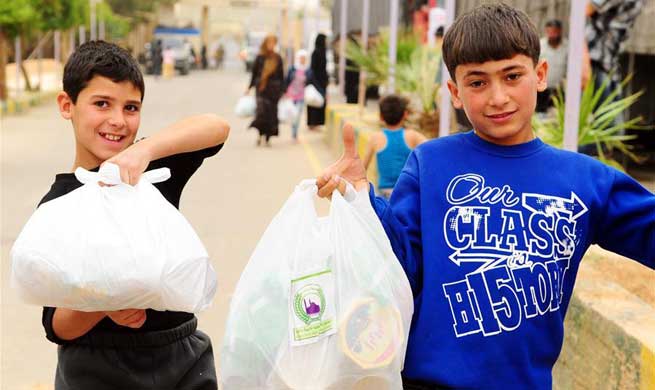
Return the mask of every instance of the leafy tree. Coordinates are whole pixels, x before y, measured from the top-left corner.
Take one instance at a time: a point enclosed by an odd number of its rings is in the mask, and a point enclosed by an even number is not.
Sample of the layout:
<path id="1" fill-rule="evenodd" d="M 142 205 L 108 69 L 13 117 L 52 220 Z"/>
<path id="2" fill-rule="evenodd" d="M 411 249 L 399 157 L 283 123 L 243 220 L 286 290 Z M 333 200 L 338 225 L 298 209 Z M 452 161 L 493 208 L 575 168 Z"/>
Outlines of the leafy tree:
<path id="1" fill-rule="evenodd" d="M 165 5 L 170 5 L 175 3 L 175 0 L 107 0 L 107 2 L 114 12 L 130 19 L 133 25 L 147 21 L 146 15 L 155 12 L 157 8 L 160 4 Z"/>
<path id="2" fill-rule="evenodd" d="M 105 22 L 106 32 L 106 40 L 114 40 L 124 38 L 130 30 L 130 21 L 127 17 L 115 14 L 108 4 L 104 3 L 97 4 L 96 11 L 99 19 L 103 20 Z"/>
<path id="3" fill-rule="evenodd" d="M 39 21 L 39 15 L 34 8 L 30 0 L 14 0 L 10 1 L 0 1 L 0 100 L 7 100 L 6 77 L 6 65 L 8 61 L 8 54 L 11 41 L 25 31 L 29 30 L 30 26 Z"/>

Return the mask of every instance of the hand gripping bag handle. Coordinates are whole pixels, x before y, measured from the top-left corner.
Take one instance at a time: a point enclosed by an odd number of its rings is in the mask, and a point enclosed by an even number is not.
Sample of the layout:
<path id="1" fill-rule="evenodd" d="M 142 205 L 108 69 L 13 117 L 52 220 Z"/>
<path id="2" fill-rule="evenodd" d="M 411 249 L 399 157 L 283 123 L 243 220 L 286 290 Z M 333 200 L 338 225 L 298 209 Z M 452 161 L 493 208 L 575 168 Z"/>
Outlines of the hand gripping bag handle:
<path id="1" fill-rule="evenodd" d="M 100 168 L 98 172 L 92 172 L 80 167 L 75 170 L 75 176 L 82 184 L 102 182 L 109 185 L 115 185 L 124 184 L 121 180 L 119 166 L 112 163 L 105 163 Z M 170 170 L 169 168 L 160 168 L 145 172 L 141 177 L 152 184 L 165 181 L 171 177 Z"/>
<path id="2" fill-rule="evenodd" d="M 315 195 L 318 190 L 317 185 L 315 179 L 305 179 L 300 182 L 296 187 L 297 190 L 303 191 L 313 189 Z M 343 196 L 344 199 L 349 202 L 355 199 L 357 195 L 357 192 L 351 183 L 346 180 L 342 178 L 346 185 L 346 190 Z M 335 192 L 340 194 L 339 190 L 336 188 L 333 192 L 333 196 Z"/>

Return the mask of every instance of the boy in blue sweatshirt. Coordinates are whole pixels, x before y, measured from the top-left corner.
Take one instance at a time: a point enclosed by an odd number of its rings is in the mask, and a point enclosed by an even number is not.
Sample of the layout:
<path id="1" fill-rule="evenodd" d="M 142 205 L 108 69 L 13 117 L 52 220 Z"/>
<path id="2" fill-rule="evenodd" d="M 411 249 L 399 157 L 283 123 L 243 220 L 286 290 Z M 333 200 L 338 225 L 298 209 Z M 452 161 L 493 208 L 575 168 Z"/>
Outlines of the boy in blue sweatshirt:
<path id="1" fill-rule="evenodd" d="M 343 192 L 346 179 L 359 190 L 369 190 L 371 201 L 412 286 L 415 305 L 403 374 L 405 389 L 552 389 L 552 368 L 562 348 L 564 319 L 581 259 L 590 244 L 596 244 L 655 269 L 655 196 L 628 176 L 585 155 L 556 149 L 536 138 L 531 126 L 538 91 L 546 89 L 547 63 L 539 60 L 539 36 L 526 14 L 503 4 L 483 5 L 459 17 L 444 36 L 443 57 L 453 80 L 448 84 L 455 107 L 464 109 L 474 130 L 424 143 L 412 152 L 400 176 L 389 202 L 374 196 L 354 146 L 353 127 L 344 127 L 344 155 L 317 179 L 320 197 L 328 197 L 336 187 Z"/>

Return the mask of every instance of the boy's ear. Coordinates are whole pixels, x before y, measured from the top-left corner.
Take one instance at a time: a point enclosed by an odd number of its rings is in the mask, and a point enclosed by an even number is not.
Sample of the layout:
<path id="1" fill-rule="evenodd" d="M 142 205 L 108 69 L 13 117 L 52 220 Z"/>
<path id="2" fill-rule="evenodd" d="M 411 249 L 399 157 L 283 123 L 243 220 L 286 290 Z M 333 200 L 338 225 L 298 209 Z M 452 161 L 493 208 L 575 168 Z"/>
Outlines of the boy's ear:
<path id="1" fill-rule="evenodd" d="M 457 109 L 461 109 L 463 108 L 463 104 L 459 96 L 459 90 L 455 82 L 451 79 L 447 81 L 447 86 L 450 92 L 452 99 L 453 106 Z"/>
<path id="2" fill-rule="evenodd" d="M 60 113 L 63 118 L 69 120 L 72 118 L 72 111 L 74 104 L 71 98 L 66 92 L 62 91 L 57 94 L 57 102 Z"/>
<path id="3" fill-rule="evenodd" d="M 537 91 L 542 92 L 547 88 L 547 80 L 548 68 L 548 64 L 546 60 L 542 59 L 538 63 L 535 69 L 537 76 Z"/>

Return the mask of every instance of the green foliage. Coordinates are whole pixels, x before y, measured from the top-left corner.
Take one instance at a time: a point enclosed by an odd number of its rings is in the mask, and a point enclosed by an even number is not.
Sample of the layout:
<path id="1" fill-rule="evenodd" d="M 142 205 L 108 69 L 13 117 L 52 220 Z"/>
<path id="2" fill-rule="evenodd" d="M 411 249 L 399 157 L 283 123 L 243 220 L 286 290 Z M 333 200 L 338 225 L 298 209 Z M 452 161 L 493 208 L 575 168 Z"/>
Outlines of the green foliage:
<path id="1" fill-rule="evenodd" d="M 45 31 L 59 29 L 64 30 L 87 22 L 88 18 L 88 0 L 13 0 L 9 1 L 0 1 L 0 24 L 7 35 L 12 38 L 18 35 L 28 36 L 35 31 Z"/>
<path id="2" fill-rule="evenodd" d="M 39 15 L 34 8 L 31 0 L 13 0 L 9 1 L 0 1 L 0 27 L 7 36 L 9 38 L 13 38 L 29 28 L 34 22 L 38 20 Z"/>
<path id="3" fill-rule="evenodd" d="M 98 3 L 96 7 L 96 11 L 99 19 L 104 20 L 106 31 L 106 40 L 116 40 L 124 38 L 130 32 L 130 20 L 126 17 L 115 14 L 112 10 L 109 5 L 103 2 L 104 3 Z"/>
<path id="4" fill-rule="evenodd" d="M 89 5 L 89 0 L 30 0 L 39 14 L 39 24 L 38 29 L 43 31 L 54 30 L 65 30 L 81 24 L 88 23 Z"/>
<path id="5" fill-rule="evenodd" d="M 616 121 L 624 111 L 634 104 L 643 93 L 643 90 L 618 100 L 614 100 L 620 91 L 631 80 L 631 75 L 622 80 L 621 87 L 611 92 L 605 99 L 601 101 L 604 92 L 607 88 L 607 82 L 604 82 L 597 90 L 593 82 L 589 82 L 583 91 L 580 103 L 580 114 L 578 132 L 578 146 L 594 145 L 600 161 L 622 170 L 621 164 L 612 157 L 612 151 L 617 150 L 623 153 L 636 162 L 641 162 L 639 156 L 634 153 L 632 146 L 626 143 L 636 138 L 636 135 L 626 135 L 624 130 L 652 130 L 651 127 L 639 125 L 642 120 L 641 116 L 625 121 Z M 532 120 L 533 126 L 539 137 L 547 143 L 557 147 L 562 147 L 564 135 L 565 101 L 560 89 L 557 95 L 553 97 L 555 115 L 551 118 L 545 119 L 540 119 L 535 115 Z"/>
<path id="6" fill-rule="evenodd" d="M 398 64 L 396 73 L 397 85 L 399 91 L 415 95 L 419 100 L 421 105 L 422 111 L 427 113 L 434 110 L 435 99 L 441 85 L 436 81 L 436 76 L 441 65 L 441 52 L 426 46 L 417 46 L 411 54 L 409 62 Z"/>
<path id="7" fill-rule="evenodd" d="M 133 25 L 137 23 L 144 22 L 148 19 L 147 15 L 155 12 L 159 5 L 171 5 L 175 3 L 175 0 L 106 0 L 106 1 L 115 13 L 129 19 Z"/>
<path id="8" fill-rule="evenodd" d="M 407 33 L 400 35 L 397 47 L 396 83 L 397 91 L 402 94 L 408 95 L 414 100 L 420 102 L 420 110 L 412 116 L 411 122 L 429 137 L 434 137 L 438 132 L 438 114 L 435 102 L 440 85 L 436 79 L 441 62 L 441 51 L 420 44 L 416 36 Z M 382 85 L 387 84 L 389 76 L 388 43 L 388 34 L 382 34 L 381 39 L 365 53 L 357 44 L 349 41 L 346 47 L 346 54 L 348 58 L 357 64 L 359 68 L 367 72 L 367 85 Z"/>
<path id="9" fill-rule="evenodd" d="M 357 44 L 349 40 L 346 42 L 346 56 L 358 65 L 360 69 L 367 72 L 367 85 L 381 85 L 387 82 L 389 75 L 389 36 L 387 32 L 383 31 L 380 35 L 379 40 L 366 52 Z M 420 46 L 418 41 L 414 35 L 410 33 L 399 34 L 397 45 L 397 67 L 403 64 L 408 64 L 416 48 Z"/>

